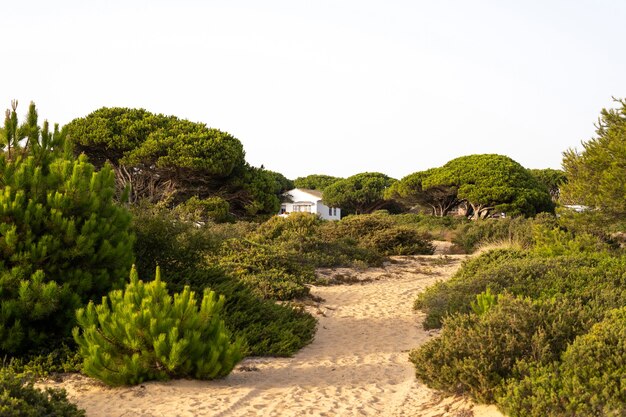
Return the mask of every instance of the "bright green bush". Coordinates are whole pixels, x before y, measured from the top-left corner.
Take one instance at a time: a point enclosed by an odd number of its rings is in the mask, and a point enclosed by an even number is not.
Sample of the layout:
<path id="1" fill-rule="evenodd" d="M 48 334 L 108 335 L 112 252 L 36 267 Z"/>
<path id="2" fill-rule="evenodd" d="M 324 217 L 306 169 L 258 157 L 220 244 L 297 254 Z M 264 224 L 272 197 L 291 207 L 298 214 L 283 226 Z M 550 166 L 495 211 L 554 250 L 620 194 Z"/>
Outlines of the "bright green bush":
<path id="1" fill-rule="evenodd" d="M 76 160 L 59 157 L 50 159 L 49 165 L 42 165 L 33 157 L 7 160 L 3 154 L 0 158 L 0 177 L 3 187 L 0 192 L 0 251 L 2 258 L 0 265 L 0 353 L 21 354 L 28 350 L 57 343 L 68 337 L 73 324 L 73 310 L 91 299 L 101 296 L 119 282 L 119 277 L 128 273 L 133 259 L 132 249 L 133 237 L 129 230 L 130 213 L 114 203 L 115 183 L 112 170 L 107 165 L 98 173 L 83 155 Z"/>
<path id="2" fill-rule="evenodd" d="M 199 379 L 210 379 L 227 375 L 242 357 L 240 340 L 232 344 L 220 314 L 225 301 L 223 296 L 218 299 L 213 291 L 205 290 L 199 306 L 194 292 L 187 287 L 180 293 L 169 295 L 157 269 L 155 281 L 145 284 L 140 280 L 134 268 L 130 276 L 130 282 L 124 290 L 111 291 L 98 307 L 92 302 L 85 308 L 77 309 L 76 316 L 81 329 L 75 328 L 73 334 L 83 358 L 83 372 L 110 385 L 122 385 L 137 384 L 147 380 L 158 380 L 182 377 L 193 377 Z"/>
<path id="3" fill-rule="evenodd" d="M 624 387 L 624 375 L 626 375 L 626 308 L 622 307 L 609 313 L 605 319 L 592 327 L 588 333 L 580 336 L 571 344 L 563 354 L 560 363 L 543 366 L 533 366 L 524 378 L 510 380 L 499 402 L 510 417 L 543 417 L 572 416 L 582 417 L 605 416 L 623 416 L 626 409 L 626 391 Z"/>
<path id="4" fill-rule="evenodd" d="M 48 388 L 44 392 L 35 388 L 32 381 L 29 377 L 16 375 L 12 370 L 5 368 L 0 368 L 0 414 L 4 417 L 39 417 L 43 416 L 64 417 L 83 417 L 86 415 L 84 411 L 79 409 L 68 401 L 65 391 Z"/>
<path id="5" fill-rule="evenodd" d="M 515 376 L 517 363 L 521 360 L 531 360 L 537 363 L 550 363 L 558 358 L 569 342 L 588 328 L 590 319 L 580 304 L 563 298 L 534 302 L 529 299 L 515 298 L 508 295 L 500 295 L 497 304 L 479 316 L 475 314 L 455 314 L 445 319 L 441 335 L 411 352 L 410 357 L 416 368 L 417 377 L 435 388 L 456 394 L 465 393 L 482 402 L 493 402 L 506 379 Z"/>

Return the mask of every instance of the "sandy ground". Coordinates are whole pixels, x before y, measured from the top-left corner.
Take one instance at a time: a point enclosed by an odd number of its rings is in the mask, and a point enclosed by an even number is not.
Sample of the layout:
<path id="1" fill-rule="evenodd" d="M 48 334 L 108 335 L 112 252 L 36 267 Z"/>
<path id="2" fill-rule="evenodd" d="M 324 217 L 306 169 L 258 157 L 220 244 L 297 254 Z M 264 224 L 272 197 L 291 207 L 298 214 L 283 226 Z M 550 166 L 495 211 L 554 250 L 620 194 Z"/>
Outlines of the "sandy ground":
<path id="1" fill-rule="evenodd" d="M 417 381 L 408 358 L 409 351 L 435 335 L 421 329 L 421 316 L 411 309 L 417 293 L 438 280 L 447 278 L 457 269 L 463 259 L 462 255 L 416 257 L 396 257 L 382 268 L 373 268 L 362 271 L 350 269 L 321 270 L 319 274 L 342 284 L 313 288 L 312 292 L 325 300 L 310 309 L 320 320 L 315 340 L 292 358 L 251 358 L 244 360 L 226 379 L 209 382 L 182 380 L 160 383 L 153 382 L 130 388 L 109 388 L 91 379 L 77 375 L 66 375 L 61 382 L 48 381 L 45 385 L 66 388 L 71 400 L 86 410 L 89 417 L 215 416 L 293 416 L 486 417 L 502 417 L 494 407 L 475 406 L 464 398 L 445 397 Z"/>

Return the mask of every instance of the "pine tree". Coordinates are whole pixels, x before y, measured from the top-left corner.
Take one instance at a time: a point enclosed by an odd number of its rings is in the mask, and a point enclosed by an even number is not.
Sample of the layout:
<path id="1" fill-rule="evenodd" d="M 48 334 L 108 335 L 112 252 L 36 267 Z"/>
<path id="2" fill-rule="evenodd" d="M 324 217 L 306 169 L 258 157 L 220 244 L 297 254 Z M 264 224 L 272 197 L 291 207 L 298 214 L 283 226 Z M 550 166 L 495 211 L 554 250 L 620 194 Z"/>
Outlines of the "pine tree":
<path id="1" fill-rule="evenodd" d="M 155 280 L 146 284 L 139 280 L 135 267 L 131 270 L 130 281 L 124 290 L 114 290 L 97 306 L 92 302 L 85 308 L 79 309 L 76 314 L 80 328 L 75 328 L 73 333 L 83 359 L 83 372 L 110 385 L 122 385 L 137 384 L 147 380 L 160 380 L 178 377 L 193 377 L 199 379 L 210 379 L 227 375 L 242 357 L 240 340 L 232 344 L 223 321 L 220 316 L 225 300 L 222 295 L 217 300 L 214 291 L 205 290 L 199 307 L 194 293 L 187 285 L 182 292 L 169 296 L 165 283 L 161 280 L 158 266 Z"/>
<path id="2" fill-rule="evenodd" d="M 74 322 L 74 310 L 91 299 L 105 294 L 128 273 L 133 260 L 132 249 L 133 237 L 129 230 L 131 217 L 127 210 L 114 204 L 115 180 L 111 168 L 107 166 L 97 173 L 84 155 L 75 160 L 69 152 L 64 152 L 63 139 L 57 127 L 50 133 L 47 121 L 41 130 L 37 125 L 36 107 L 31 103 L 27 123 L 18 127 L 14 106 L 12 111 L 7 111 L 5 152 L 0 158 L 0 353 L 15 355 L 30 349 L 56 343 L 70 335 Z M 21 139 L 27 139 L 25 146 L 20 145 Z"/>

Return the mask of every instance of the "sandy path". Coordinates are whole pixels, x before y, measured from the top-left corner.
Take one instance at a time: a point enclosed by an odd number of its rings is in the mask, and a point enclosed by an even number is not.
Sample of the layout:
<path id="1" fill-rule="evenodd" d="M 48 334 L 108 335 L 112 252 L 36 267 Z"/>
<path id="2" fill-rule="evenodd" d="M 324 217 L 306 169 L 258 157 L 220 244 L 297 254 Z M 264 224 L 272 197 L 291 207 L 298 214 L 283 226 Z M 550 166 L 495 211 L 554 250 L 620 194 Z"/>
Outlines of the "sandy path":
<path id="1" fill-rule="evenodd" d="M 412 366 L 408 361 L 408 351 L 433 336 L 421 328 L 420 318 L 412 309 L 412 304 L 418 292 L 437 280 L 446 278 L 458 267 L 463 256 L 448 256 L 446 262 L 436 255 L 432 257 L 408 257 L 396 258 L 384 267 L 359 271 L 346 269 L 321 271 L 322 275 L 337 276 L 341 279 L 364 281 L 358 284 L 314 287 L 312 292 L 326 300 L 312 309 L 319 319 L 318 331 L 314 342 L 292 358 L 251 358 L 244 361 L 224 380 L 206 382 L 182 380 L 165 383 L 147 383 L 137 387 L 111 389 L 85 377 L 74 375 L 68 377 L 61 383 L 48 382 L 52 386 L 62 386 L 67 389 L 71 400 L 86 410 L 89 417 L 125 416 L 361 416 L 501 417 L 494 407 L 475 406 L 461 398 L 445 398 L 415 380 Z"/>

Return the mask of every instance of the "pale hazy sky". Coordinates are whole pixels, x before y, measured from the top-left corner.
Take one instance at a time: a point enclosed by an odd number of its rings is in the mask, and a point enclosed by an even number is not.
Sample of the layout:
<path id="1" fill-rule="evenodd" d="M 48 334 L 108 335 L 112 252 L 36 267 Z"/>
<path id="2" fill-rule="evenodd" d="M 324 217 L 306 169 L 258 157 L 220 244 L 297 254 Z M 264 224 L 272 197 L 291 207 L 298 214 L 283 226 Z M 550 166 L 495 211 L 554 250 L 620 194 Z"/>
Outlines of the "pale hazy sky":
<path id="1" fill-rule="evenodd" d="M 29 100 L 37 103 L 41 117 L 64 124 L 104 106 L 141 107 L 153 112 L 171 114 L 229 132 L 242 141 L 250 164 L 281 172 L 291 178 L 316 173 L 346 176 L 365 171 L 379 171 L 398 178 L 410 173 L 440 165 L 455 157 L 476 153 L 504 153 L 529 168 L 560 167 L 562 151 L 592 137 L 600 108 L 613 106 L 611 96 L 626 98 L 626 1 L 469 1 L 259 0 L 33 1 L 1 1 L 0 109 L 8 107 L 12 98 L 20 99 L 20 115 L 25 114 Z"/>

